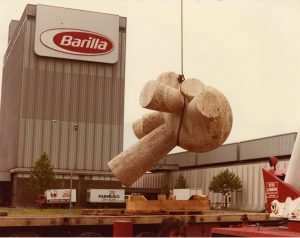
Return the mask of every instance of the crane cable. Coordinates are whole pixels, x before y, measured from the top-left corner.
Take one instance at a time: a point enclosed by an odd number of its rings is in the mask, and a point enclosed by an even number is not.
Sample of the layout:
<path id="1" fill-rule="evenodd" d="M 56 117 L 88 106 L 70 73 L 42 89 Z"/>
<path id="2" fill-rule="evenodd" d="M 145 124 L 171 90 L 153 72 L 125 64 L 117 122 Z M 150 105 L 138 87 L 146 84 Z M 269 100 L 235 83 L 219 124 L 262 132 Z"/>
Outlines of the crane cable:
<path id="1" fill-rule="evenodd" d="M 181 39 L 180 37 L 181 49 L 181 75 L 179 75 L 178 80 L 181 84 L 185 79 L 183 71 L 183 0 L 181 0 L 181 9 L 180 7 L 181 13 L 181 22 L 180 20 L 181 28 Z"/>
<path id="2" fill-rule="evenodd" d="M 181 74 L 184 75 L 183 70 L 183 0 L 181 0 Z"/>
<path id="3" fill-rule="evenodd" d="M 183 71 L 183 0 L 181 0 L 181 73 L 182 74 L 178 75 L 178 82 L 180 83 L 180 87 L 179 89 L 181 93 L 181 89 L 182 83 L 185 79 Z M 183 97 L 184 101 L 183 108 L 182 108 L 180 120 L 177 132 L 177 139 L 176 145 L 180 146 L 179 145 L 179 139 L 181 128 L 182 123 L 186 106 L 185 106 L 187 102 L 186 101 L 185 97 Z"/>

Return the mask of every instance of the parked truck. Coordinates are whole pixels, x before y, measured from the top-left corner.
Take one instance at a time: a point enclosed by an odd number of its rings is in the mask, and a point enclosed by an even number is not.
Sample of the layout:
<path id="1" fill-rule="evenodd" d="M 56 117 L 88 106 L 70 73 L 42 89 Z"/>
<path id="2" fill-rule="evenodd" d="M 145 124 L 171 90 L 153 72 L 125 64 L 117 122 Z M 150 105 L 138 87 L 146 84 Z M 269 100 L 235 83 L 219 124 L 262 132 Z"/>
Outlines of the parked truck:
<path id="1" fill-rule="evenodd" d="M 54 204 L 57 205 L 66 205 L 70 203 L 70 189 L 49 189 L 44 192 L 45 198 L 45 203 L 48 205 Z M 74 205 L 76 202 L 76 189 L 72 189 L 71 194 L 71 203 Z"/>
<path id="2" fill-rule="evenodd" d="M 88 189 L 87 192 L 87 202 L 91 204 L 92 206 L 97 207 L 125 207 L 125 189 Z"/>

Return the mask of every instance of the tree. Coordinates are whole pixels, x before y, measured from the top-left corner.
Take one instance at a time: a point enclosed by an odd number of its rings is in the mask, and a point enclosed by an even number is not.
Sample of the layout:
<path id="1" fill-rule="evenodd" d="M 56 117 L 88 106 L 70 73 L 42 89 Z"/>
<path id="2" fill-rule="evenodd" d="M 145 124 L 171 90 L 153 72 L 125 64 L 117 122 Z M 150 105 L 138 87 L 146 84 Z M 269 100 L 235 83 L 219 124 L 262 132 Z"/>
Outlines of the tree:
<path id="1" fill-rule="evenodd" d="M 165 196 L 168 197 L 170 196 L 170 189 L 171 189 L 169 184 L 167 183 L 165 184 L 161 187 L 161 192 L 159 193 L 163 194 L 167 195 Z"/>
<path id="2" fill-rule="evenodd" d="M 46 190 L 54 186 L 55 182 L 55 178 L 53 170 L 53 165 L 52 167 L 51 162 L 48 156 L 45 152 L 43 152 L 40 157 L 35 163 L 33 169 L 32 167 L 30 173 L 29 182 L 30 186 L 39 194 L 43 194 L 45 190 Z"/>
<path id="3" fill-rule="evenodd" d="M 227 169 L 223 171 L 222 171 L 211 179 L 209 186 L 209 191 L 211 191 L 215 193 L 220 193 L 224 196 L 225 204 L 225 208 L 227 208 L 227 199 L 231 194 L 231 192 L 235 191 L 241 188 L 242 188 L 242 184 L 240 178 L 234 173 Z"/>
<path id="4" fill-rule="evenodd" d="M 177 176 L 175 187 L 176 188 L 187 188 L 188 186 L 186 180 L 182 174 L 180 174 L 178 178 Z"/>

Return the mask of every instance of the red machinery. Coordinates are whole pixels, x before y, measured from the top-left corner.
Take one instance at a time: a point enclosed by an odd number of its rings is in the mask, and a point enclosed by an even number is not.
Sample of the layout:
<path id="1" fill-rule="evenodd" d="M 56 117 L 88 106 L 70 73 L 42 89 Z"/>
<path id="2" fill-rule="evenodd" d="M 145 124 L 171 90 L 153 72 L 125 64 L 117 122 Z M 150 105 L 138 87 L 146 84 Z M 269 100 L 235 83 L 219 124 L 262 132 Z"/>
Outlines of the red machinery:
<path id="1" fill-rule="evenodd" d="M 265 190 L 266 198 L 266 210 L 270 213 L 275 210 L 274 206 L 272 209 L 272 203 L 275 199 L 276 200 L 281 203 L 284 203 L 289 196 L 292 200 L 294 200 L 299 197 L 300 197 L 300 192 L 295 189 L 290 185 L 283 181 L 285 177 L 286 173 L 286 169 L 276 169 L 276 165 L 278 161 L 276 157 L 271 157 L 269 162 L 272 167 L 268 169 L 264 168 L 262 170 L 264 181 Z"/>
<path id="2" fill-rule="evenodd" d="M 277 213 L 278 209 L 273 201 L 276 200 L 280 203 L 284 204 L 288 197 L 294 200 L 300 197 L 300 192 L 298 191 L 288 184 L 284 182 L 284 180 L 286 173 L 286 169 L 276 169 L 277 158 L 271 157 L 269 162 L 272 167 L 267 169 L 265 168 L 262 169 L 263 176 L 266 196 L 266 208 L 267 212 L 272 213 Z M 258 224 L 250 226 L 248 225 L 228 227 L 229 228 L 212 228 L 211 236 L 228 236 L 251 237 L 253 236 L 258 237 L 272 237 L 276 236 L 285 237 L 300 237 L 300 219 L 289 219 L 287 225 L 288 226 L 262 226 Z"/>
<path id="3" fill-rule="evenodd" d="M 277 217 L 282 220 L 282 226 L 262 226 L 258 224 L 254 226 L 248 226 L 248 225 L 225 228 L 213 228 L 211 232 L 211 236 L 233 236 L 248 237 L 252 236 L 259 237 L 289 236 L 300 237 L 300 198 L 299 183 L 300 161 L 300 133 L 298 133 L 289 164 L 288 170 L 280 169 L 275 169 L 278 161 L 276 157 L 271 157 L 269 161 L 271 168 L 263 168 L 262 170 L 264 181 L 266 200 L 266 211 L 269 212 L 271 217 Z"/>

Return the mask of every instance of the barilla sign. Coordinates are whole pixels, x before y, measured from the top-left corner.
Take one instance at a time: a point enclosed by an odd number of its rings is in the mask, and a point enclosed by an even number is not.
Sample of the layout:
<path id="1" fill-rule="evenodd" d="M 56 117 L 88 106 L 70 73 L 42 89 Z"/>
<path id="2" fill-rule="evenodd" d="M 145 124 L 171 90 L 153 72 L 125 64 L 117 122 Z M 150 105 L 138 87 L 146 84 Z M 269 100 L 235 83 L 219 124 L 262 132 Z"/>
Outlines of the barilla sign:
<path id="1" fill-rule="evenodd" d="M 91 56 L 101 55 L 110 53 L 114 48 L 114 44 L 112 40 L 105 36 L 97 33 L 82 30 L 68 29 L 52 29 L 46 31 L 42 33 L 40 39 L 43 44 L 47 47 L 51 49 L 69 54 L 73 54 Z"/>
<path id="2" fill-rule="evenodd" d="M 37 5 L 36 27 L 35 42 L 35 53 L 41 56 L 55 57 L 96 62 L 111 63 L 116 63 L 118 60 L 119 22 L 119 16 L 108 14 L 75 10 L 41 5 Z"/>

